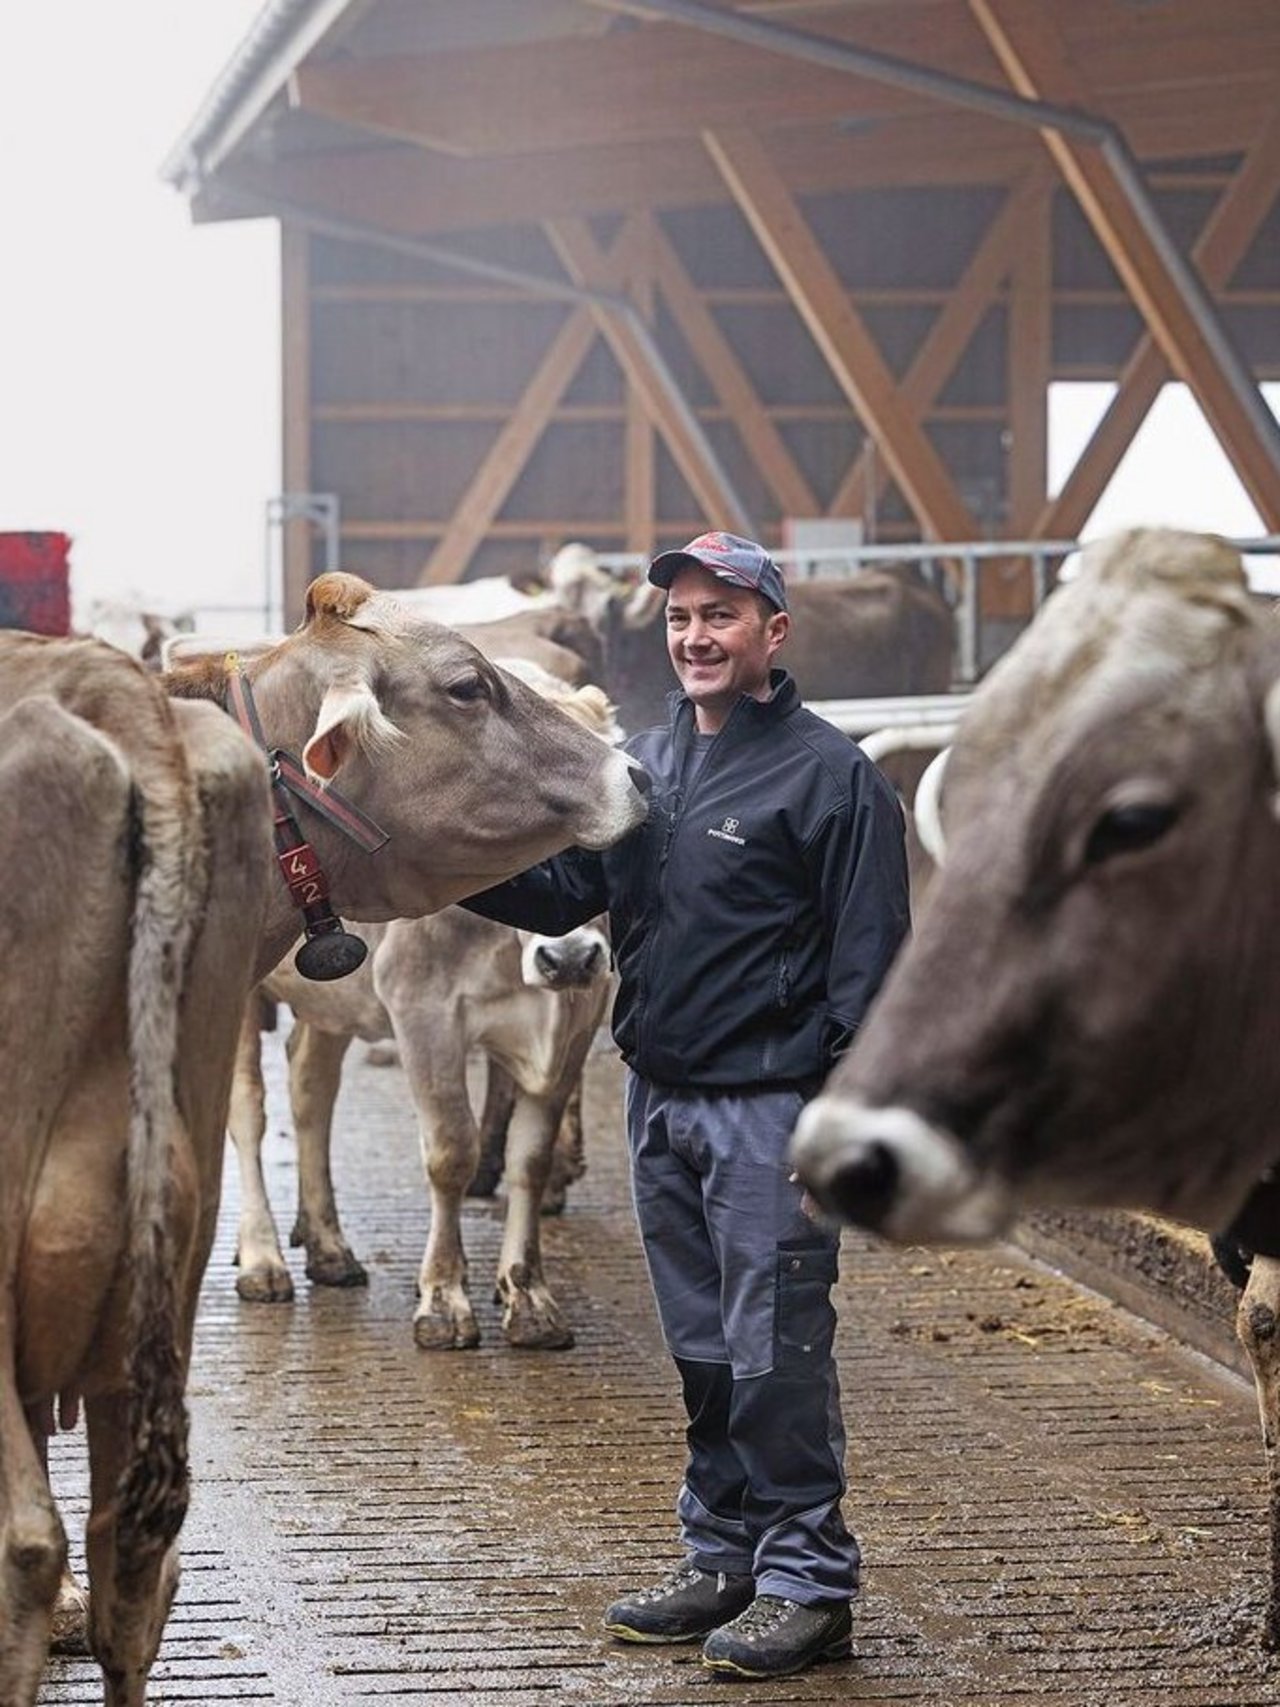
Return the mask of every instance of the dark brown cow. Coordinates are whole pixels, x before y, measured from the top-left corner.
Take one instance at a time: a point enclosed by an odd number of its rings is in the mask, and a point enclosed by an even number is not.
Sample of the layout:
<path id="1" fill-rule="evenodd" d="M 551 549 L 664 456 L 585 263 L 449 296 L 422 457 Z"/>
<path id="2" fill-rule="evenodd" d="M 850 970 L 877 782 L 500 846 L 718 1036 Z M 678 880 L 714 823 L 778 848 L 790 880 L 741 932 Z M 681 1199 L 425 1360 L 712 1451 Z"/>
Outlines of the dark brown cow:
<path id="1" fill-rule="evenodd" d="M 604 686 L 604 653 L 601 638 L 587 617 L 553 604 L 545 604 L 495 620 L 461 625 L 457 628 L 493 661 L 512 656 L 528 659 L 575 688 L 589 683 Z"/>
<path id="2" fill-rule="evenodd" d="M 788 590 L 793 621 L 784 661 L 807 701 L 945 693 L 951 685 L 954 621 L 945 599 L 910 566 L 894 565 L 861 570 L 848 578 L 794 582 Z M 665 642 L 662 593 L 646 584 L 636 595 L 616 594 L 603 601 L 600 621 L 604 650 L 604 686 L 615 703 L 622 726 L 630 733 L 666 720 L 666 697 L 675 685 Z"/>

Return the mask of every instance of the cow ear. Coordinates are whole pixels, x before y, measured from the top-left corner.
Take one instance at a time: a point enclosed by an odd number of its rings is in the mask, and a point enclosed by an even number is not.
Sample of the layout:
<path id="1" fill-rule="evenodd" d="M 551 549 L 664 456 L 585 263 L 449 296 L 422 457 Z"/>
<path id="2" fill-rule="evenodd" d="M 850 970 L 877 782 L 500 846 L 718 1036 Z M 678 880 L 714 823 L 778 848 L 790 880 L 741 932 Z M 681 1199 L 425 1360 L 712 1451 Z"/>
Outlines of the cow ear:
<path id="1" fill-rule="evenodd" d="M 397 738 L 400 734 L 385 716 L 373 692 L 365 682 L 339 684 L 328 689 L 321 704 L 315 728 L 303 751 L 303 766 L 308 775 L 323 784 L 331 782 L 357 748 L 370 748 Z"/>
<path id="2" fill-rule="evenodd" d="M 339 571 L 333 571 L 320 576 L 309 585 L 306 600 L 306 619 L 308 623 L 320 616 L 331 616 L 343 621 L 349 621 L 374 593 L 374 589 L 359 577 Z"/>

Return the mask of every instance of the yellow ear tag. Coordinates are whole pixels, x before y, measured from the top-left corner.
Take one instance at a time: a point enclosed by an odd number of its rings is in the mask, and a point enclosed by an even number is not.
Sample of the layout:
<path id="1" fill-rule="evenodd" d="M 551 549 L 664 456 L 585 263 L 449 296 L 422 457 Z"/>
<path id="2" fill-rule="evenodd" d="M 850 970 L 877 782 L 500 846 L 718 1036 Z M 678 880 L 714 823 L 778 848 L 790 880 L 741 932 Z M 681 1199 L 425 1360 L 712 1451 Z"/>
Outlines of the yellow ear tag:
<path id="1" fill-rule="evenodd" d="M 224 670 L 229 674 L 238 672 L 240 668 L 240 661 L 238 653 L 234 651 L 228 651 L 224 657 Z"/>

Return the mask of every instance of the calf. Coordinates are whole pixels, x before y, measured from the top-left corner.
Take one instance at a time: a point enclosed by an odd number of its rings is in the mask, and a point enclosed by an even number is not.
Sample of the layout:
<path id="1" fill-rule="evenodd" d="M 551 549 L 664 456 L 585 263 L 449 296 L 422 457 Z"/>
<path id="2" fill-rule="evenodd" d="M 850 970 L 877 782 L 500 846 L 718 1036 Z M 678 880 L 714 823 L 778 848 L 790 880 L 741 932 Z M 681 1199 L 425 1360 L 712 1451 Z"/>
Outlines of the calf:
<path id="1" fill-rule="evenodd" d="M 299 1160 L 299 1210 L 293 1242 L 306 1245 L 308 1278 L 323 1285 L 363 1284 L 366 1275 L 341 1233 L 329 1166 L 331 1123 L 345 1052 L 353 1035 L 372 1042 L 394 1034 L 416 1106 L 432 1206 L 431 1230 L 420 1276 L 414 1340 L 424 1349 L 470 1348 L 480 1337 L 466 1288 L 460 1217 L 462 1202 L 482 1146 L 465 1083 L 468 1054 L 477 1047 L 514 1091 L 506 1165 L 507 1213 L 497 1284 L 508 1343 L 520 1346 L 567 1346 L 573 1336 L 542 1275 L 539 1222 L 558 1133 L 608 996 L 610 955 L 602 930 L 588 926 L 560 938 L 536 937 L 451 908 L 432 917 L 361 932 L 374 951 L 367 966 L 341 984 L 315 986 L 283 966 L 264 982 L 265 993 L 292 1006 L 296 1019 L 289 1041 L 290 1085 Z M 260 1153 L 265 1117 L 254 1012 L 245 1027 L 231 1123 L 243 1180 L 237 1289 L 247 1300 L 276 1301 L 292 1297 L 292 1282 L 280 1250 L 262 1175 Z M 507 665 L 584 725 L 607 737 L 616 734 L 607 702 L 597 688 L 569 691 L 523 660 Z"/>

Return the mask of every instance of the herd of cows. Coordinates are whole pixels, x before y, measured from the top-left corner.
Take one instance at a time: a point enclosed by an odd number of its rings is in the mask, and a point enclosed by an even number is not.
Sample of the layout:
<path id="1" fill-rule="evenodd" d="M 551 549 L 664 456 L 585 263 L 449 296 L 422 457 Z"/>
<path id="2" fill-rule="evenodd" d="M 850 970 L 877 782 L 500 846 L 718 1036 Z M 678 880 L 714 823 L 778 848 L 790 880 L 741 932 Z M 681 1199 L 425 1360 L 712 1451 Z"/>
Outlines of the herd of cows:
<path id="1" fill-rule="evenodd" d="M 188 1481 L 184 1386 L 199 1287 L 214 1233 L 226 1129 L 234 1135 L 244 1184 L 237 1287 L 246 1299 L 292 1295 L 262 1177 L 258 1018 L 265 998 L 291 1005 L 290 1086 L 298 1137 L 300 1241 L 314 1282 L 358 1285 L 363 1273 L 342 1234 L 327 1158 L 333 1104 L 349 1040 L 395 1038 L 417 1110 L 432 1210 L 412 1334 L 424 1351 L 475 1345 L 459 1211 L 489 1127 L 506 1126 L 506 1223 L 497 1279 L 510 1344 L 565 1347 L 573 1334 L 542 1273 L 538 1218 L 610 984 L 604 926 L 547 941 L 485 922 L 451 904 L 566 845 L 606 846 L 644 819 L 647 780 L 611 741 L 610 701 L 625 728 L 652 721 L 672 680 L 652 588 L 629 594 L 583 560 L 563 561 L 552 595 L 444 619 L 341 573 L 313 582 L 300 629 L 275 645 L 194 659 L 157 676 L 100 642 L 0 634 L 0 712 L 6 870 L 22 873 L 3 909 L 11 961 L 44 972 L 9 992 L 0 1177 L 0 1702 L 34 1704 L 56 1614 L 78 1604 L 46 1469 L 48 1438 L 84 1410 L 91 1462 L 88 1632 L 110 1707 L 140 1705 L 173 1594 Z M 1238 1238 L 1254 1258 L 1240 1326 L 1254 1363 L 1278 1514 L 1280 1223 L 1272 1204 L 1270 992 L 1270 889 L 1280 796 L 1280 635 L 1250 597 L 1236 553 L 1205 537 L 1147 531 L 1096 548 L 977 691 L 947 767 L 942 804 L 947 849 L 908 945 L 857 1044 L 801 1119 L 794 1160 L 816 1198 L 836 1215 L 905 1242 L 993 1240 L 1024 1206 L 1145 1206 Z M 788 661 L 808 698 L 937 693 L 950 685 L 952 617 L 945 600 L 908 570 L 796 585 Z M 369 954 L 343 982 L 308 982 L 289 961 L 300 930 L 328 934 L 333 912 L 354 921 Z M 264 747 L 293 756 L 294 807 L 227 710 L 248 696 Z M 489 1064 L 493 1105 L 477 1123 L 467 1099 L 467 1057 L 479 1049 Z"/>

